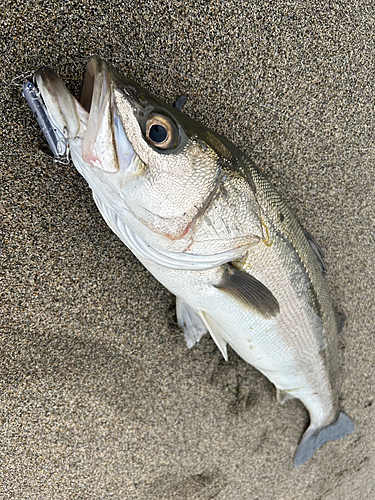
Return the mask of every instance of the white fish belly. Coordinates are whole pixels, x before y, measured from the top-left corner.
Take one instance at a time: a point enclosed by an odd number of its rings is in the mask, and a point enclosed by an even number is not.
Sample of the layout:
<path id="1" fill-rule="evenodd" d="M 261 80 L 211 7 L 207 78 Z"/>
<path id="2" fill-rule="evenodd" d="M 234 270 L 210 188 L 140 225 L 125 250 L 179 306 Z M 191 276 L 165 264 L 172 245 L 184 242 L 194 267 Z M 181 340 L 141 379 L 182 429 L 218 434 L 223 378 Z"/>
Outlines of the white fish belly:
<path id="1" fill-rule="evenodd" d="M 294 397 L 300 399 L 308 409 L 312 420 L 317 425 L 325 421 L 332 405 L 330 401 L 329 389 L 324 378 L 324 370 L 319 359 L 311 360 L 310 366 L 304 367 L 304 355 L 300 356 L 287 341 L 283 327 L 283 318 L 267 319 L 253 314 L 238 302 L 222 291 L 212 285 L 220 281 L 221 270 L 215 269 L 200 272 L 167 269 L 137 256 L 149 271 L 168 289 L 196 311 L 203 311 L 219 327 L 217 332 L 237 353 L 242 358 L 261 372 L 281 391 L 285 391 L 289 397 Z"/>

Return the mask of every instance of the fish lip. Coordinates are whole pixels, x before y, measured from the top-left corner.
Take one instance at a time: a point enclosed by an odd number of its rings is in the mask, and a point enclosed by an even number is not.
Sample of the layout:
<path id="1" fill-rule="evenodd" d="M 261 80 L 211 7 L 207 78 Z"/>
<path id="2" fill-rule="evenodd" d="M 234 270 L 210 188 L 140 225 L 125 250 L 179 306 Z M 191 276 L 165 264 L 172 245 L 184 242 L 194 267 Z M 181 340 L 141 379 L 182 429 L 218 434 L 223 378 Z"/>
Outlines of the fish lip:
<path id="1" fill-rule="evenodd" d="M 49 105 L 49 111 L 52 115 L 56 110 L 51 108 L 50 97 L 56 99 L 58 93 L 64 88 L 64 93 L 69 96 L 87 112 L 88 119 L 93 104 L 99 105 L 104 96 L 98 84 L 98 80 L 101 76 L 102 80 L 109 84 L 108 71 L 105 62 L 96 55 L 90 58 L 87 66 L 80 99 L 79 101 L 70 93 L 63 83 L 60 77 L 55 71 L 48 67 L 42 67 L 35 72 L 33 78 L 37 88 L 46 104 Z M 62 109 L 63 113 L 66 110 Z"/>
<path id="2" fill-rule="evenodd" d="M 99 84 L 102 83 L 102 86 L 108 85 L 107 91 L 109 88 L 109 72 L 106 63 L 98 56 L 92 56 L 87 64 L 86 71 L 81 94 L 80 103 L 86 111 L 90 114 L 90 113 L 94 99 L 94 104 L 100 104 L 100 100 L 103 100 L 103 92 L 100 91 Z"/>
<path id="3" fill-rule="evenodd" d="M 53 125 L 68 139 L 71 149 L 77 149 L 86 167 L 94 167 L 109 173 L 114 173 L 120 170 L 130 172 L 136 169 L 137 161 L 135 151 L 127 138 L 117 110 L 113 92 L 117 85 L 118 77 L 115 70 L 98 56 L 92 56 L 87 64 L 80 101 L 74 98 L 58 75 L 52 69 L 44 67 L 37 71 L 34 76 L 34 80 L 42 98 L 45 103 Z"/>
<path id="4" fill-rule="evenodd" d="M 88 114 L 87 128 L 82 141 L 82 157 L 84 161 L 101 170 L 111 173 L 122 171 L 132 172 L 136 168 L 137 162 L 136 154 L 130 142 L 125 133 L 117 108 L 114 96 L 114 90 L 117 86 L 117 72 L 103 60 L 96 55 L 90 58 L 87 66 L 81 94 L 80 104 Z M 102 134 L 105 138 L 103 147 L 101 136 Z"/>
<path id="5" fill-rule="evenodd" d="M 90 113 L 92 99 L 96 74 L 98 73 L 98 67 L 102 67 L 101 60 L 97 56 L 93 56 L 89 61 L 87 66 L 82 89 L 80 101 L 81 105 L 85 108 L 88 113 Z"/>
<path id="6" fill-rule="evenodd" d="M 118 161 L 118 156 L 116 151 L 113 131 L 111 129 L 114 103 L 113 104 L 111 84 L 105 62 L 101 60 L 98 56 L 94 56 L 89 61 L 86 70 L 80 101 L 81 104 L 88 114 L 87 128 L 82 139 L 82 157 L 85 162 L 100 169 L 110 171 L 115 171 L 119 170 Z M 108 147 L 103 146 L 100 135 L 104 136 L 104 142 L 108 143 Z M 108 160 L 107 152 L 111 153 Z M 103 133 L 102 127 L 104 127 L 104 134 Z"/>
<path id="7" fill-rule="evenodd" d="M 43 67 L 34 73 L 33 78 L 36 88 L 47 110 L 48 117 L 53 125 L 66 139 L 70 139 L 81 133 L 86 126 L 88 114 L 80 104 L 73 96 L 66 87 L 64 83 L 57 73 L 50 68 Z"/>

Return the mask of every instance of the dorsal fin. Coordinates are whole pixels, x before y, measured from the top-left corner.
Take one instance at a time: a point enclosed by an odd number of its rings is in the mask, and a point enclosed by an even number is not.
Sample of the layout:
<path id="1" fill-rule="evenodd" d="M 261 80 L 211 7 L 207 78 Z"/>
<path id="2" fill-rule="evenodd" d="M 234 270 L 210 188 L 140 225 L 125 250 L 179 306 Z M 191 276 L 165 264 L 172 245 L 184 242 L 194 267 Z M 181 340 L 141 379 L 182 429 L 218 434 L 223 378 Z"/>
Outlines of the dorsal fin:
<path id="1" fill-rule="evenodd" d="M 302 227 L 303 232 L 311 247 L 318 261 L 319 266 L 324 276 L 326 273 L 326 269 L 327 271 L 324 261 L 324 254 L 320 247 L 312 235 L 309 233 Z"/>
<path id="2" fill-rule="evenodd" d="M 174 106 L 177 110 L 182 111 L 182 109 L 185 104 L 187 100 L 187 96 L 183 95 L 181 95 L 176 101 L 174 104 Z"/>

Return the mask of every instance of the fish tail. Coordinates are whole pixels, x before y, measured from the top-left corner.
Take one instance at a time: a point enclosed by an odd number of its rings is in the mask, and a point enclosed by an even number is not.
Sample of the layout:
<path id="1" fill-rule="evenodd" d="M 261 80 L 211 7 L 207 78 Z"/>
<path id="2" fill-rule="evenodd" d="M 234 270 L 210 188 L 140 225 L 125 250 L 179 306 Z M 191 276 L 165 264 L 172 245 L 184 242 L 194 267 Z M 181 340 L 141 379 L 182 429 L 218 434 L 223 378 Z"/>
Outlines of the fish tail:
<path id="1" fill-rule="evenodd" d="M 294 466 L 297 467 L 309 459 L 315 451 L 327 442 L 340 439 L 354 431 L 354 423 L 345 413 L 341 411 L 337 419 L 332 423 L 322 428 L 316 428 L 311 425 L 305 432 L 300 442 L 295 455 Z"/>

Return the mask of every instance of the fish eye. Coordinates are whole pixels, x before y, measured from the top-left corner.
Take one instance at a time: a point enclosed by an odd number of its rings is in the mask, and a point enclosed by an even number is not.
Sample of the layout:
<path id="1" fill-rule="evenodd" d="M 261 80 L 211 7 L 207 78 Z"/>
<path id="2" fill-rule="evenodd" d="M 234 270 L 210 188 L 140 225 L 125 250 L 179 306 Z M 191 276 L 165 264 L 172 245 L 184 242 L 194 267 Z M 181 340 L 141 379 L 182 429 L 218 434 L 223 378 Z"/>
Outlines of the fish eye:
<path id="1" fill-rule="evenodd" d="M 152 142 L 157 143 L 162 143 L 166 140 L 168 133 L 166 128 L 159 124 L 152 124 L 149 130 L 149 137 Z"/>
<path id="2" fill-rule="evenodd" d="M 162 149 L 167 149 L 175 147 L 177 142 L 178 136 L 178 131 L 176 126 L 168 116 L 152 113 L 148 118 L 146 124 L 146 137 L 149 142 L 156 147 Z"/>

